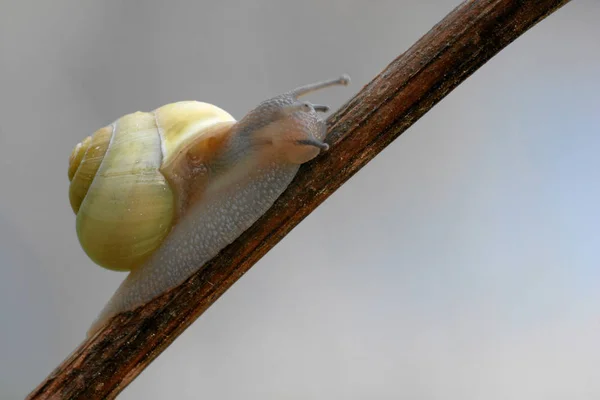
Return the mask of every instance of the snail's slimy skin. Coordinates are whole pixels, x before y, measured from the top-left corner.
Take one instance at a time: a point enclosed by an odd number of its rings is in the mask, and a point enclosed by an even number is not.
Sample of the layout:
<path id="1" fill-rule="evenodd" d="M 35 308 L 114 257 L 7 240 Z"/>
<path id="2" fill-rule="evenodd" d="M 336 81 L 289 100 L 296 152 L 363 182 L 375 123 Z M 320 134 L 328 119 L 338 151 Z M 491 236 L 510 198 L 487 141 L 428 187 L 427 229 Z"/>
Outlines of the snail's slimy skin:
<path id="1" fill-rule="evenodd" d="M 173 229 L 162 245 L 144 265 L 130 273 L 118 289 L 92 326 L 88 334 L 92 334 L 109 319 L 120 312 L 131 310 L 149 301 L 169 289 L 179 285 L 211 259 L 222 249 L 232 242 L 268 210 L 292 180 L 300 166 L 292 164 L 282 165 L 274 164 L 263 167 L 243 182 L 231 179 L 231 183 L 205 196 L 205 200 L 192 208 L 188 213 Z"/>
<path id="2" fill-rule="evenodd" d="M 202 126 L 202 120 L 183 119 L 185 114 L 198 109 L 198 105 L 189 102 L 164 106 L 166 124 L 156 117 L 156 134 L 162 141 L 162 162 L 157 170 L 173 192 L 174 217 L 168 233 L 151 254 L 139 265 L 134 266 L 88 331 L 88 335 L 93 335 L 117 314 L 135 309 L 183 282 L 242 234 L 268 210 L 287 187 L 296 174 L 301 164 L 311 160 L 328 147 L 323 141 L 326 134 L 326 123 L 319 118 L 317 112 L 327 111 L 328 107 L 297 101 L 298 97 L 318 89 L 334 85 L 348 85 L 349 78 L 344 76 L 338 79 L 305 86 L 263 102 L 238 122 L 225 118 L 205 126 L 196 133 L 187 128 L 185 141 L 176 145 L 165 140 L 176 136 L 179 125 Z M 127 188 L 131 204 L 138 202 L 153 203 L 153 198 L 135 199 L 138 188 Z M 109 220 L 115 227 L 111 232 L 119 234 L 118 220 Z M 76 146 L 71 159 L 79 158 L 81 150 Z M 128 163 L 136 165 L 144 160 L 135 158 Z M 220 109 L 208 108 L 208 113 L 221 113 Z M 92 177 L 88 174 L 85 179 L 94 188 Z M 145 177 L 141 175 L 136 180 L 143 185 Z M 105 154 L 111 154 L 112 139 Z M 113 175 L 107 174 L 99 179 L 110 179 Z M 127 255 L 129 250 L 125 248 L 119 254 Z M 77 176 L 70 167 L 69 176 Z M 136 228 L 129 223 L 123 228 Z M 106 214 L 107 207 L 98 211 Z M 148 114 L 138 113 L 146 119 Z M 165 151 L 170 147 L 177 151 Z M 133 114 L 125 117 L 135 118 Z"/>

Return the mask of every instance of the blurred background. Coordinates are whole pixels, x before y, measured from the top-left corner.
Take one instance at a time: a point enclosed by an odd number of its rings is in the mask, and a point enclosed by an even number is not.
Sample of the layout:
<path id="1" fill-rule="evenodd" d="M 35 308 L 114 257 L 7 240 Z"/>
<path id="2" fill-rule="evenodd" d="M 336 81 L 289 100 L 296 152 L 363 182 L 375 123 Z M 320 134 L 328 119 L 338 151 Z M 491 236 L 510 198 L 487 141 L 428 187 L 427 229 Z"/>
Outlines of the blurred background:
<path id="1" fill-rule="evenodd" d="M 600 77 L 600 1 L 578 0 L 564 7 L 513 43 L 459 87 L 316 210 L 239 281 L 121 394 L 120 399 L 487 399 L 600 399 L 600 212 Z M 240 117 L 262 100 L 299 85 L 348 73 L 353 85 L 312 94 L 309 99 L 338 108 L 458 4 L 458 0 L 417 1 L 184 1 L 0 0 L 0 399 L 21 399 L 36 386 L 84 339 L 86 330 L 125 275 L 95 267 L 79 247 L 68 197 L 67 161 L 75 143 L 124 114 L 186 99 L 209 101 Z"/>

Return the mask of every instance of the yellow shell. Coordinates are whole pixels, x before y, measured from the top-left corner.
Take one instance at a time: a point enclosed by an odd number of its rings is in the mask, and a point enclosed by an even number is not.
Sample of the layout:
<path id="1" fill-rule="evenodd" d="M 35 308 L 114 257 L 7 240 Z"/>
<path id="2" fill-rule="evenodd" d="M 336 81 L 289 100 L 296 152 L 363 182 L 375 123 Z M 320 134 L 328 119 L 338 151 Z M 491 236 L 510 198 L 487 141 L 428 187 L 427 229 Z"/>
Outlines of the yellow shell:
<path id="1" fill-rule="evenodd" d="M 165 105 L 151 112 L 137 112 L 123 116 L 112 124 L 100 129 L 75 146 L 70 157 L 68 174 L 70 182 L 69 195 L 71 206 L 76 215 L 76 229 L 81 246 L 89 257 L 100 266 L 115 270 L 131 270 L 142 264 L 161 243 L 170 230 L 176 214 L 176 194 L 159 168 L 170 161 L 191 141 L 196 141 L 212 127 L 225 122 L 234 123 L 234 119 L 229 113 L 211 104 L 193 101 L 184 101 Z"/>

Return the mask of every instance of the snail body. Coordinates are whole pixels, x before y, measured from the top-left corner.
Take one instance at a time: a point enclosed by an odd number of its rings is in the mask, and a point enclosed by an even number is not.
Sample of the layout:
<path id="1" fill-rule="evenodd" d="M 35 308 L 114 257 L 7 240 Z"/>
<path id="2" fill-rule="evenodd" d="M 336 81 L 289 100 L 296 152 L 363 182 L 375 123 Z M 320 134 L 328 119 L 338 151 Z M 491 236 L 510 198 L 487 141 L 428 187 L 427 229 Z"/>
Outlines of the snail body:
<path id="1" fill-rule="evenodd" d="M 299 97 L 320 88 L 349 83 L 347 75 L 337 79 L 304 86 L 262 102 L 239 121 L 223 110 L 211 104 L 195 101 L 184 101 L 165 105 L 151 112 L 138 112 L 125 115 L 86 138 L 73 149 L 69 162 L 69 199 L 76 216 L 76 229 L 80 244 L 92 261 L 105 268 L 129 273 L 91 327 L 88 334 L 93 334 L 115 315 L 136 308 L 181 283 L 245 231 L 268 210 L 289 184 L 302 164 L 312 159 L 329 147 L 325 144 L 326 126 L 316 113 L 326 111 L 328 107 L 299 101 Z"/>

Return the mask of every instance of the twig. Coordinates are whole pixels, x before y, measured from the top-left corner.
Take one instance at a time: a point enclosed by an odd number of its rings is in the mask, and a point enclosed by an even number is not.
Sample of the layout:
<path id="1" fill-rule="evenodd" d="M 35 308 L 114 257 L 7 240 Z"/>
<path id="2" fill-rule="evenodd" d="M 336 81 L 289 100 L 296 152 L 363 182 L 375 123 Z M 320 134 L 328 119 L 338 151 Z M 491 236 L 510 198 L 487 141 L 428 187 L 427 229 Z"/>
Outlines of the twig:
<path id="1" fill-rule="evenodd" d="M 330 151 L 304 166 L 288 189 L 259 221 L 191 278 L 178 287 L 134 311 L 117 316 L 100 332 L 82 343 L 56 370 L 29 395 L 28 399 L 83 399 L 114 398 L 234 283 L 303 219 L 360 169 L 457 86 L 501 50 L 537 23 L 570 0 L 474 0 L 463 2 L 407 51 L 396 59 L 359 93 L 328 120 Z"/>

